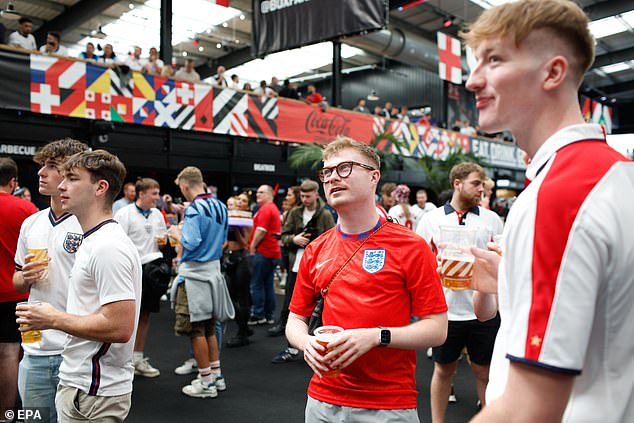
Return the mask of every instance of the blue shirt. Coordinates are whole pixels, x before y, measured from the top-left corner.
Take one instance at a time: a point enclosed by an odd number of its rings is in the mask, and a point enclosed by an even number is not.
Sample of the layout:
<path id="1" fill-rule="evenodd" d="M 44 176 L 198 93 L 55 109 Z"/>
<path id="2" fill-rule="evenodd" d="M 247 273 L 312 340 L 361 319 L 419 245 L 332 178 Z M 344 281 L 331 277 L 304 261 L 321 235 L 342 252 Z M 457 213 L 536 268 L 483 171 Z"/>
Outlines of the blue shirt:
<path id="1" fill-rule="evenodd" d="M 216 199 L 212 198 L 212 194 L 200 194 L 192 201 L 191 205 L 186 208 L 184 218 L 181 237 L 181 243 L 184 247 L 181 262 L 191 261 L 204 262 L 221 259 L 222 254 L 222 248 L 223 244 L 226 239 L 228 230 L 228 212 L 226 206 Z"/>

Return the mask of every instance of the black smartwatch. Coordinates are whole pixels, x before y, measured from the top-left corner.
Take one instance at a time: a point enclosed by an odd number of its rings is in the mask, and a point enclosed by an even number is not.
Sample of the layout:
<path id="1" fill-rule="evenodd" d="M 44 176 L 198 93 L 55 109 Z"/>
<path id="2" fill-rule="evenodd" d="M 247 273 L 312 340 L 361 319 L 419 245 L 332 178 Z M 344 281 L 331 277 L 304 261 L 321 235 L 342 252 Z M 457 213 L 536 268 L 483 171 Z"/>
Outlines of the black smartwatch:
<path id="1" fill-rule="evenodd" d="M 391 342 L 391 332 L 390 330 L 383 327 L 379 327 L 380 331 L 379 347 L 387 347 Z"/>

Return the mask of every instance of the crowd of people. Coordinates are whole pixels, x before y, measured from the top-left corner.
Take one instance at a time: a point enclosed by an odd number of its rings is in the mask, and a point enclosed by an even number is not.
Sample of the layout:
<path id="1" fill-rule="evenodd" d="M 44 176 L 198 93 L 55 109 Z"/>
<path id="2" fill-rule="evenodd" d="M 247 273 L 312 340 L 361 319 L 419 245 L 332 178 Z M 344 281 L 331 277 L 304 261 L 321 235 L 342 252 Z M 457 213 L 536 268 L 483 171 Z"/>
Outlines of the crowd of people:
<path id="1" fill-rule="evenodd" d="M 448 176 L 452 188 L 446 200 L 434 207 L 427 200 L 427 192 L 419 189 L 413 206 L 409 186 L 381 182 L 381 159 L 374 148 L 346 137 L 335 138 L 323 151 L 323 167 L 317 172 L 326 201 L 319 197 L 320 183 L 308 179 L 289 189 L 280 212 L 271 185 L 258 186 L 253 207 L 246 191 L 221 202 L 204 182 L 202 170 L 187 165 L 174 180 L 185 200 L 183 204 L 160 194 L 161 186 L 149 177 L 125 187 L 126 166 L 114 155 L 69 138 L 51 142 L 37 152 L 39 194 L 50 197 L 50 207 L 40 211 L 16 195 L 18 167 L 10 158 L 0 158 L 0 325 L 0 413 L 15 406 L 18 390 L 23 406 L 50 410 L 50 421 L 123 421 L 130 410 L 133 376 L 156 377 L 160 374 L 143 354 L 151 314 L 167 290 L 174 306 L 176 334 L 191 339 L 191 356 L 175 372 L 198 374 L 181 392 L 195 398 L 212 398 L 228 388 L 221 366 L 218 327 L 234 318 L 238 329 L 226 347 L 246 346 L 254 325 L 269 325 L 270 336 L 285 334 L 289 345 L 271 360 L 279 365 L 302 357 L 312 371 L 305 412 L 305 422 L 360 421 L 418 422 L 417 389 L 428 385 L 415 380 L 416 350 L 430 349 L 435 368 L 430 385 L 432 422 L 444 422 L 458 360 L 466 353 L 482 409 L 472 420 L 478 422 L 541 421 L 591 421 L 624 422 L 634 420 L 634 345 L 629 324 L 634 317 L 634 277 L 630 267 L 634 251 L 634 197 L 622 193 L 634 192 L 634 164 L 608 146 L 601 126 L 583 122 L 576 91 L 594 56 L 594 43 L 584 11 L 568 0 L 523 0 L 488 9 L 463 34 L 478 60 L 466 86 L 476 94 L 481 128 L 490 132 L 509 128 L 528 157 L 527 184 L 505 221 L 488 209 L 492 187 L 480 165 L 467 162 L 454 165 Z M 457 290 L 441 283 L 446 230 L 473 232 L 474 242 L 457 253 L 472 255 L 470 290 Z M 277 320 L 273 274 L 280 261 L 289 273 L 285 303 Z M 115 199 L 123 188 L 124 195 L 113 212 Z M 338 334 L 323 341 L 321 331 Z"/>

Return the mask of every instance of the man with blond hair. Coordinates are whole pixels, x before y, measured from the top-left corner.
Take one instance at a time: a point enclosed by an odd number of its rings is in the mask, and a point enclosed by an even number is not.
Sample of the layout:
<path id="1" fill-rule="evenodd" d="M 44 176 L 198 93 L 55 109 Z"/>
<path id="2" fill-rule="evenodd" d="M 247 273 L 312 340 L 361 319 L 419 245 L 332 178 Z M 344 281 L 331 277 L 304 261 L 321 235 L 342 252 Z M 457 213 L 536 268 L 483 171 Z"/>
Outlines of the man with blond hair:
<path id="1" fill-rule="evenodd" d="M 68 282 L 77 251 L 83 240 L 83 231 L 76 217 L 63 210 L 58 186 L 63 179 L 62 169 L 65 161 L 71 156 L 88 149 L 87 145 L 76 140 L 68 138 L 48 143 L 37 152 L 33 159 L 40 167 L 38 172 L 39 182 L 39 193 L 44 196 L 50 196 L 50 207 L 40 211 L 26 219 L 22 225 L 15 255 L 16 270 L 13 276 L 13 284 L 18 291 L 29 293 L 29 300 L 46 301 L 59 310 L 65 311 L 68 297 Z M 59 380 L 58 374 L 67 334 L 57 330 L 47 330 L 42 332 L 41 343 L 26 343 L 22 345 L 24 354 L 20 363 L 18 385 L 23 406 L 27 408 L 41 408 L 49 413 L 45 420 L 56 422 L 55 396 Z M 49 262 L 38 261 L 32 252 L 46 247 Z"/>
<path id="2" fill-rule="evenodd" d="M 220 356 L 212 311 L 214 284 L 225 284 L 224 278 L 221 273 L 220 260 L 222 256 L 222 248 L 228 234 L 228 211 L 225 205 L 206 192 L 201 171 L 197 167 L 189 166 L 181 171 L 175 181 L 183 195 L 190 204 L 185 210 L 182 230 L 176 225 L 170 226 L 170 235 L 178 240 L 183 248 L 179 269 L 179 276 L 172 288 L 176 305 L 176 316 L 175 331 L 178 336 L 190 336 L 192 348 L 198 369 L 199 377 L 181 389 L 188 396 L 200 398 L 213 398 L 218 396 L 218 392 L 226 389 L 225 380 L 221 373 Z"/>
<path id="3" fill-rule="evenodd" d="M 622 194 L 634 192 L 634 165 L 606 144 L 605 131 L 600 125 L 584 123 L 578 100 L 578 88 L 594 57 L 594 40 L 588 27 L 588 18 L 574 2 L 565 0 L 526 0 L 506 4 L 485 11 L 464 35 L 468 45 L 474 49 L 476 64 L 465 86 L 475 94 L 480 126 L 487 134 L 510 129 L 519 147 L 532 159 L 525 174 L 530 183 L 517 199 L 508 217 L 499 253 L 475 249 L 474 281 L 479 292 L 473 298 L 478 318 L 486 318 L 496 312 L 495 297 L 481 294 L 497 293 L 502 323 L 496 339 L 487 390 L 487 405 L 475 420 L 479 422 L 634 421 L 634 340 L 630 323 L 634 320 L 634 273 L 631 268 L 634 250 L 634 196 Z"/>
<path id="4" fill-rule="evenodd" d="M 21 330 L 54 329 L 67 333 L 59 373 L 59 382 L 55 402 L 59 421 L 103 421 L 122 422 L 129 413 L 134 372 L 132 354 L 141 298 L 141 266 L 139 256 L 134 245 L 112 217 L 112 203 L 121 186 L 127 170 L 117 157 L 103 150 L 79 152 L 66 161 L 63 168 L 64 178 L 59 186 L 62 209 L 76 216 L 83 231 L 83 240 L 77 252 L 69 280 L 66 311 L 60 310 L 48 303 L 20 305 L 16 308 L 17 322 L 22 325 Z"/>
<path id="5" fill-rule="evenodd" d="M 144 349 L 149 329 L 149 321 L 150 313 L 158 313 L 160 309 L 160 298 L 166 291 L 171 274 L 171 266 L 167 265 L 160 248 L 165 246 L 167 242 L 167 229 L 162 213 L 155 207 L 160 197 L 160 184 L 152 178 L 142 178 L 135 183 L 135 190 L 137 199 L 134 203 L 122 208 L 115 214 L 114 218 L 135 245 L 140 256 L 143 268 L 141 308 L 133 355 L 136 376 L 155 377 L 160 376 L 160 371 L 151 365 L 148 357 L 144 357 Z"/>
<path id="6" fill-rule="evenodd" d="M 416 406 L 416 350 L 442 344 L 446 336 L 447 325 L 446 306 L 433 254 L 425 242 L 411 231 L 380 216 L 375 206 L 374 194 L 380 179 L 380 160 L 374 148 L 347 138 L 341 138 L 331 142 L 323 152 L 324 166 L 319 172 L 328 203 L 339 213 L 339 224 L 308 245 L 301 260 L 286 330 L 286 334 L 291 344 L 304 352 L 304 359 L 315 373 L 309 385 L 305 416 L 308 423 L 330 421 L 419 422 Z M 339 326 L 346 330 L 324 348 L 308 331 L 309 318 L 316 304 L 316 295 L 330 283 L 323 309 L 323 324 Z M 339 377 L 321 377 L 330 369 L 340 369 Z M 413 315 L 421 318 L 414 323 L 409 323 Z"/>

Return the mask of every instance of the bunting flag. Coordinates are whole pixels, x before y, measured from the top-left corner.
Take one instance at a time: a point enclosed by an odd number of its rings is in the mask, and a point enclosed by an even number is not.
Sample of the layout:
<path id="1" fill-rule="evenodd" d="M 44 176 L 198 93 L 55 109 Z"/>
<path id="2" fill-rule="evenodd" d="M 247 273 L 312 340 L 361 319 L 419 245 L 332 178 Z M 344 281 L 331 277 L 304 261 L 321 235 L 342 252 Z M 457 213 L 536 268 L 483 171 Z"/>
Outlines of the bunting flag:
<path id="1" fill-rule="evenodd" d="M 441 79 L 457 84 L 462 84 L 461 50 L 461 45 L 459 40 L 440 32 L 437 32 L 437 37 L 439 61 L 439 75 Z"/>
<path id="2" fill-rule="evenodd" d="M 229 7 L 229 0 L 212 0 L 212 2 L 220 6 Z"/>
<path id="3" fill-rule="evenodd" d="M 246 114 L 248 107 L 248 95 L 243 92 L 239 92 L 229 89 L 225 89 L 213 88 L 213 118 L 214 132 L 219 133 L 244 136 L 248 136 L 247 132 L 249 128 Z"/>
<path id="4" fill-rule="evenodd" d="M 591 122 L 603 125 L 607 134 L 612 134 L 612 108 L 595 101 L 591 119 Z"/>
<path id="5" fill-rule="evenodd" d="M 276 120 L 279 114 L 278 102 L 277 98 L 263 96 L 249 95 L 249 106 L 246 112 L 247 119 L 249 127 L 253 130 L 254 135 L 259 138 L 275 138 L 277 135 L 277 125 Z"/>

